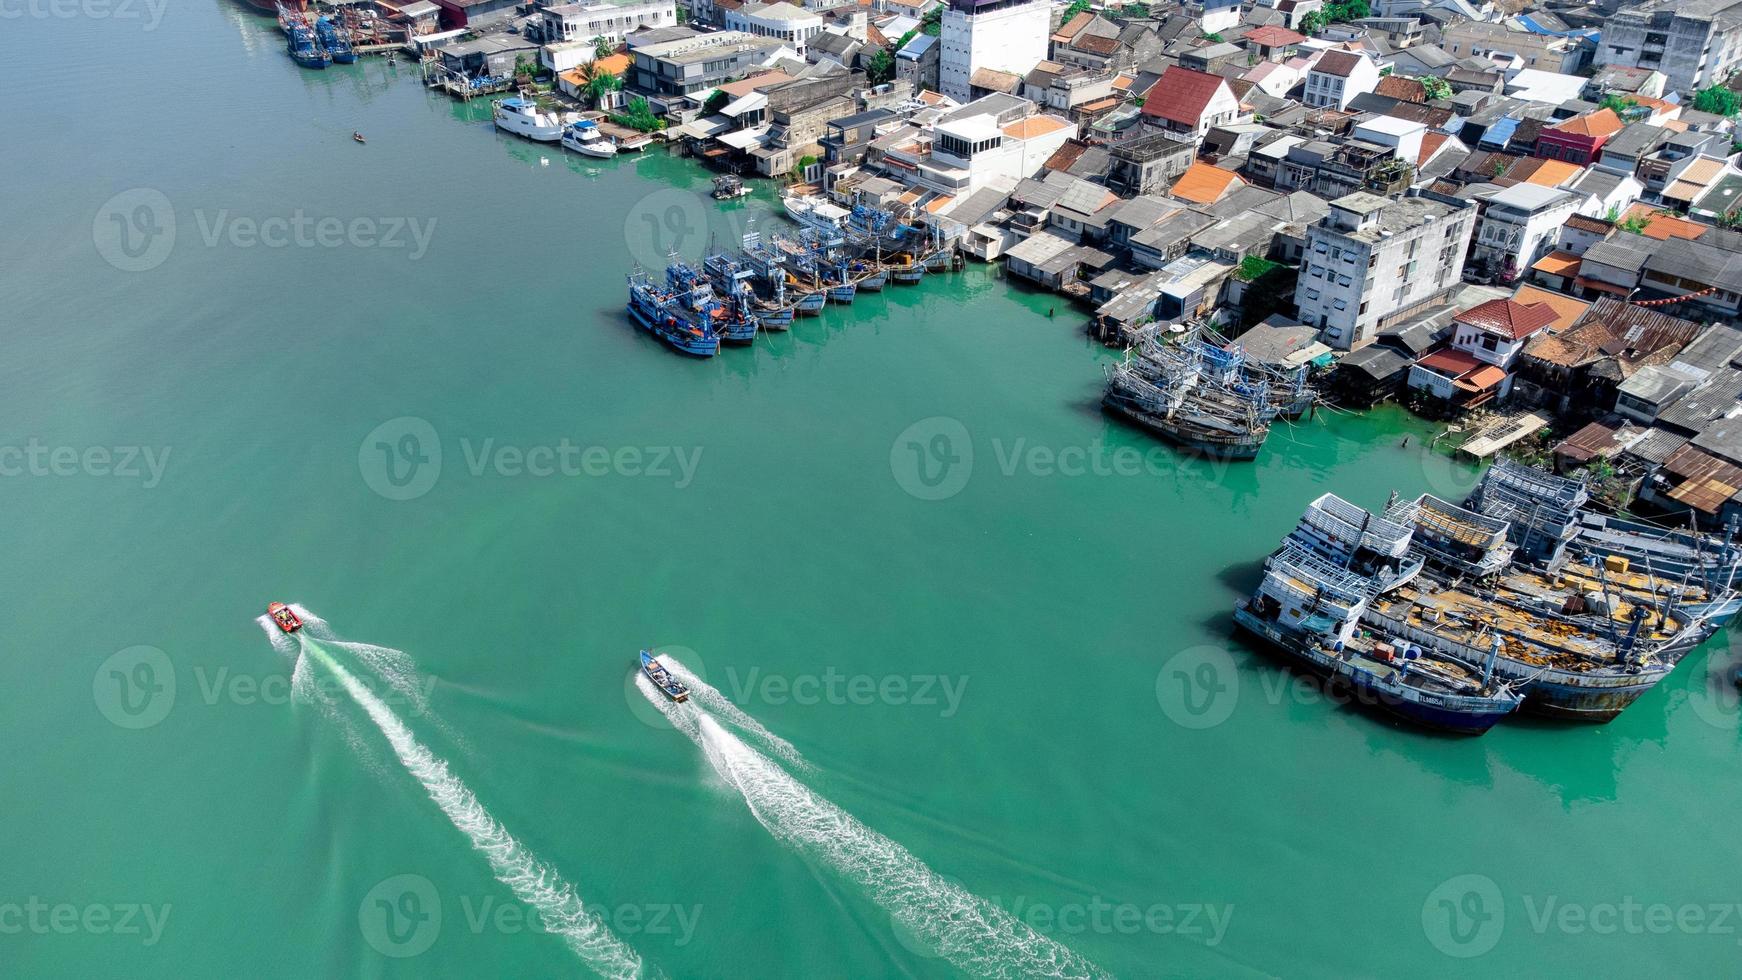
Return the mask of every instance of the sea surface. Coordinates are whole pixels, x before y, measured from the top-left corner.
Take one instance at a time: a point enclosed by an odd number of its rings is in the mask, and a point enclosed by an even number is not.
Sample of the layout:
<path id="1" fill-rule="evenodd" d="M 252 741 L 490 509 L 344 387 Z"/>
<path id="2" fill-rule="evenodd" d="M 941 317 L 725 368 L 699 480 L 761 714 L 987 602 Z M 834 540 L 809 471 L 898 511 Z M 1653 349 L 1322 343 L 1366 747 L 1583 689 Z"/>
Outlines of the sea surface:
<path id="1" fill-rule="evenodd" d="M 600 163 L 496 134 L 487 107 L 426 92 L 407 63 L 299 71 L 269 20 L 226 0 L 7 7 L 0 124 L 0 714 L 0 975 L 26 977 L 564 976 L 635 969 L 677 977 L 928 977 L 1044 971 L 1125 976 L 1733 975 L 1742 925 L 1742 763 L 1729 637 L 1721 635 L 1611 725 L 1578 728 L 1520 719 L 1474 741 L 1419 735 L 1337 702 L 1231 635 L 1229 611 L 1308 500 L 1328 489 L 1375 507 L 1392 491 L 1462 496 L 1476 474 L 1428 447 L 1435 430 L 1391 408 L 1283 426 L 1255 464 L 1191 462 L 1098 411 L 1106 352 L 1083 338 L 1081 310 L 980 267 L 875 295 L 708 361 L 682 360 L 631 328 L 622 311 L 627 272 L 780 226 L 766 184 L 745 204 L 715 205 L 700 167 L 662 152 Z M 633 681 L 635 651 L 651 644 L 709 684 L 681 709 L 652 703 Z M 274 598 L 311 614 L 305 635 L 276 638 L 256 620 Z"/>

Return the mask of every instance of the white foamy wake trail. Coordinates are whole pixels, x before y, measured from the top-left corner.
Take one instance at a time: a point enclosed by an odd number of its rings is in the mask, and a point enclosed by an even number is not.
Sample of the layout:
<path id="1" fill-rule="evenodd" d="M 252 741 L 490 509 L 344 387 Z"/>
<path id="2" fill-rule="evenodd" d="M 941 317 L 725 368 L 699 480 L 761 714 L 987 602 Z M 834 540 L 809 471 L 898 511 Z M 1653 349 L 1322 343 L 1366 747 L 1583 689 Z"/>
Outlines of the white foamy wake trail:
<path id="1" fill-rule="evenodd" d="M 638 688 L 682 732 L 696 742 L 719 775 L 741 794 L 753 814 L 775 837 L 805 855 L 826 864 L 867 891 L 872 900 L 913 937 L 964 972 L 990 978 L 1048 977 L 1089 978 L 1105 976 L 1095 965 L 1063 945 L 1036 932 L 1006 912 L 943 878 L 898 844 L 863 825 L 846 812 L 815 793 L 725 729 L 703 710 L 667 701 L 644 677 L 639 677 Z"/>
<path id="2" fill-rule="evenodd" d="M 603 919 L 586 908 L 572 886 L 506 831 L 444 763 L 426 749 L 384 703 L 317 644 L 309 640 L 305 648 L 338 678 L 343 687 L 371 718 L 384 735 L 407 771 L 423 785 L 430 798 L 486 858 L 498 880 L 508 887 L 519 901 L 536 909 L 547 931 L 563 938 L 571 950 L 591 969 L 605 978 L 633 978 L 641 976 L 644 965 L 638 953 L 616 937 Z"/>
<path id="3" fill-rule="evenodd" d="M 667 654 L 657 657 L 672 674 L 690 688 L 691 696 L 712 714 L 721 718 L 760 742 L 786 762 L 807 772 L 813 772 L 814 768 L 788 741 L 774 734 L 678 661 Z"/>

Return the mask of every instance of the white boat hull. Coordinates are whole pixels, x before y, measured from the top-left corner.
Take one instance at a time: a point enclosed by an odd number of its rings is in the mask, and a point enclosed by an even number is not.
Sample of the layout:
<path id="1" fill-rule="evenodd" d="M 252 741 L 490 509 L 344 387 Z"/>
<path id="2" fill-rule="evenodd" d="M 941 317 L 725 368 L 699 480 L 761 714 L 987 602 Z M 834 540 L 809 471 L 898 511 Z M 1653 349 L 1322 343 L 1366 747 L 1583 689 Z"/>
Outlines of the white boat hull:
<path id="1" fill-rule="evenodd" d="M 616 155 L 616 149 L 614 145 L 604 142 L 595 142 L 581 143 L 565 139 L 561 142 L 565 148 L 584 155 L 599 158 L 610 158 Z"/>

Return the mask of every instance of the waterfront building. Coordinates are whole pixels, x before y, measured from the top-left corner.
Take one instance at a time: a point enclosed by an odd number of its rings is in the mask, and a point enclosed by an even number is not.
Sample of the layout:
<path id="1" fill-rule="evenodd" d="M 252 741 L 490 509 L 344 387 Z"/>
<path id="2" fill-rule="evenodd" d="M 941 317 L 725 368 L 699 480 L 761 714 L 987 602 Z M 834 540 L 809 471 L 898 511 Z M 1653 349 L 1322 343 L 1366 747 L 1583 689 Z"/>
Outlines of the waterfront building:
<path id="1" fill-rule="evenodd" d="M 781 40 L 740 32 L 720 32 L 634 48 L 631 84 L 637 89 L 655 95 L 688 95 L 712 89 L 724 82 L 744 76 L 751 69 L 783 54 L 794 58 L 797 54 Z"/>
<path id="2" fill-rule="evenodd" d="M 1459 285 L 1474 224 L 1474 207 L 1469 202 L 1426 192 L 1393 201 L 1364 191 L 1333 200 L 1329 214 L 1307 229 L 1307 249 L 1295 292 L 1301 322 L 1323 329 L 1323 341 L 1334 349 L 1350 350 L 1367 344 L 1382 328 L 1445 297 Z"/>
<path id="3" fill-rule="evenodd" d="M 952 0 L 942 15 L 939 54 L 940 91 L 962 103 L 972 98 L 971 79 L 977 70 L 987 68 L 1022 76 L 1047 57 L 1051 6 L 1044 0 Z"/>

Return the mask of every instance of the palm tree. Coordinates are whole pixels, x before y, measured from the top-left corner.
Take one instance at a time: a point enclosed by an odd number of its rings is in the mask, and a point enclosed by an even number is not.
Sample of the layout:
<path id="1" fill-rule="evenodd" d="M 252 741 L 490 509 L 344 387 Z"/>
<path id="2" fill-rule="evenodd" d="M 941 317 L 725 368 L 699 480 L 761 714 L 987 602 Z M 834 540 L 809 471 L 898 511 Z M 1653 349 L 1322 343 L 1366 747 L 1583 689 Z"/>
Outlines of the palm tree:
<path id="1" fill-rule="evenodd" d="M 582 87 L 596 107 L 602 106 L 606 98 L 610 93 L 618 91 L 622 88 L 622 80 L 620 76 L 601 70 L 594 70 L 584 76 Z"/>
<path id="2" fill-rule="evenodd" d="M 607 58 L 615 52 L 615 45 L 605 36 L 601 35 L 593 38 L 592 41 L 594 48 L 595 59 Z"/>

